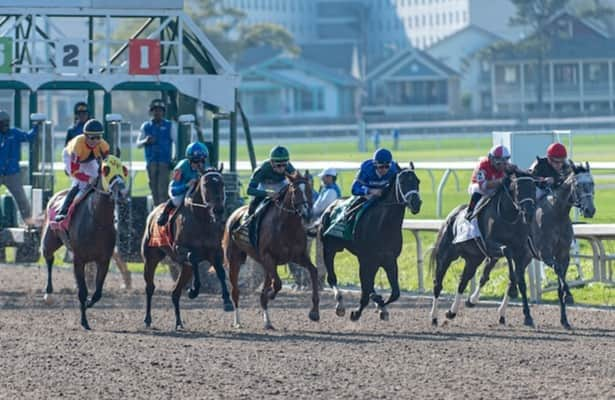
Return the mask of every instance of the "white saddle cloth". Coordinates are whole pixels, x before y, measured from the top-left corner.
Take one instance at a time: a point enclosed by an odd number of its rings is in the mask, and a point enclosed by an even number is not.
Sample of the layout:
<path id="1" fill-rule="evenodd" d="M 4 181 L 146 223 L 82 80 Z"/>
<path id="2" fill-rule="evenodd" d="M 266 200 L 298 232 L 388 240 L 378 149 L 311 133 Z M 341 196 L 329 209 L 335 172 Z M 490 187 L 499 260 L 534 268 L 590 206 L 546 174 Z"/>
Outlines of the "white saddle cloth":
<path id="1" fill-rule="evenodd" d="M 453 226 L 453 230 L 454 236 L 453 243 L 455 244 L 465 242 L 477 238 L 481 237 L 481 234 L 476 217 L 469 221 L 465 218 L 466 214 L 466 208 L 457 215 L 456 220 Z"/>

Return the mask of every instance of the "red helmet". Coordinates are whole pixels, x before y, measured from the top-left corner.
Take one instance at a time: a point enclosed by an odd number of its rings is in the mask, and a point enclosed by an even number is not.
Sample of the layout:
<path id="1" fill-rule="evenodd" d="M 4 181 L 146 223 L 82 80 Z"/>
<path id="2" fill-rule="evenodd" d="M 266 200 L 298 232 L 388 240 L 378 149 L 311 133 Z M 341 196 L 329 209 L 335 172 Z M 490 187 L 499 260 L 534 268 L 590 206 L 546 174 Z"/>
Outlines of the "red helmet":
<path id="1" fill-rule="evenodd" d="M 560 143 L 552 143 L 547 149 L 547 155 L 549 158 L 558 159 L 565 159 L 567 156 L 567 151 L 564 145 Z"/>
<path id="2" fill-rule="evenodd" d="M 501 162 L 510 159 L 510 152 L 506 146 L 502 145 L 494 145 L 489 152 L 488 157 L 492 160 Z"/>

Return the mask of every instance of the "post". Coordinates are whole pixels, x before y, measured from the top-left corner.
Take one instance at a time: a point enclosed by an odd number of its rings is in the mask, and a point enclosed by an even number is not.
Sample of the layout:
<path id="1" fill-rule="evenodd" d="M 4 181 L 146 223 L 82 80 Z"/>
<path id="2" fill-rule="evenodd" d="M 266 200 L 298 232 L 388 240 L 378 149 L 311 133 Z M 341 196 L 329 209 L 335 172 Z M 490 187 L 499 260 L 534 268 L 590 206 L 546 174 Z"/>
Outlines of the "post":
<path id="1" fill-rule="evenodd" d="M 366 138 L 366 124 L 365 122 L 362 118 L 359 122 L 359 135 L 358 148 L 360 152 L 365 152 L 367 151 Z"/>
<path id="2" fill-rule="evenodd" d="M 197 138 L 192 135 L 193 130 L 193 126 L 195 119 L 194 115 L 190 114 L 183 114 L 178 117 L 178 135 L 177 158 L 178 160 L 182 158 L 181 154 L 182 155 L 189 143 L 197 140 Z"/>
<path id="3" fill-rule="evenodd" d="M 233 110 L 230 114 L 230 168 L 230 172 L 236 172 L 237 168 L 237 121 L 237 104 L 236 106 L 237 98 L 237 88 L 234 95 L 234 105 Z"/>
<path id="4" fill-rule="evenodd" d="M 108 131 L 108 135 L 111 139 L 110 144 L 110 153 L 120 158 L 121 152 L 121 123 L 123 119 L 120 114 L 106 114 L 105 119 L 107 126 Z"/>
<path id="5" fill-rule="evenodd" d="M 20 128 L 22 127 L 21 118 L 22 107 L 21 90 L 19 89 L 15 89 L 14 94 L 14 126 Z"/>
<path id="6" fill-rule="evenodd" d="M 214 115 L 212 123 L 212 140 L 213 154 L 210 156 L 212 164 L 217 166 L 220 162 L 219 157 L 219 119 Z"/>
<path id="7" fill-rule="evenodd" d="M 35 140 L 29 147 L 29 183 L 32 184 L 33 180 L 33 172 L 38 169 L 39 159 L 39 141 Z M 36 91 L 31 91 L 29 97 L 29 106 L 30 114 L 36 114 L 37 108 L 37 100 L 38 100 Z M 30 128 L 32 128 L 34 124 L 33 120 L 30 125 Z"/>
<path id="8" fill-rule="evenodd" d="M 107 115 L 112 113 L 112 97 L 111 92 L 104 91 L 103 104 L 103 115 Z M 104 138 L 109 144 L 112 149 L 114 148 L 113 138 L 111 137 L 108 126 L 107 128 L 106 126 Z"/>

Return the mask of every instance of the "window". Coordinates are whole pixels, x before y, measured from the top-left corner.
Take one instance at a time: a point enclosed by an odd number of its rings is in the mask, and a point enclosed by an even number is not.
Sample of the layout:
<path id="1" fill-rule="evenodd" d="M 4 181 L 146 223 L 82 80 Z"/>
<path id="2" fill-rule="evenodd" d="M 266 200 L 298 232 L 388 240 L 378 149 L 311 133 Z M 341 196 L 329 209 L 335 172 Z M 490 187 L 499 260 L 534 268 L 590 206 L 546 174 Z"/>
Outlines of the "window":
<path id="1" fill-rule="evenodd" d="M 320 111 L 324 110 L 324 91 L 321 89 L 311 90 L 303 90 L 295 89 L 295 109 L 298 111 Z"/>
<path id="2" fill-rule="evenodd" d="M 407 26 L 408 28 L 412 28 L 412 17 L 408 17 L 407 20 Z"/>
<path id="3" fill-rule="evenodd" d="M 517 82 L 517 68 L 513 66 L 506 66 L 504 70 L 504 82 L 508 84 L 513 84 Z"/>

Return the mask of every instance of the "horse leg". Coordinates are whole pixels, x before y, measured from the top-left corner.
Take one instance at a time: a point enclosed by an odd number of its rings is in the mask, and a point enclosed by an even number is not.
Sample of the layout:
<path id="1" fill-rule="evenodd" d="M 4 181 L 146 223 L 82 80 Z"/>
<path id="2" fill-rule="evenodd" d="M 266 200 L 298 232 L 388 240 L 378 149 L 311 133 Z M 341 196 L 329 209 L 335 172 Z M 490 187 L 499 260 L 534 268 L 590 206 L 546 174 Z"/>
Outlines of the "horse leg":
<path id="1" fill-rule="evenodd" d="M 55 235 L 51 231 L 48 227 L 45 227 L 42 240 L 42 253 L 46 263 L 47 269 L 47 282 L 45 290 L 44 300 L 46 304 L 51 304 L 52 300 L 50 295 L 53 293 L 52 276 L 52 271 L 54 258 L 54 254 L 57 249 L 62 246 L 61 240 Z"/>
<path id="2" fill-rule="evenodd" d="M 272 278 L 271 287 L 269 291 L 268 292 L 269 300 L 274 300 L 277 295 L 277 293 L 281 290 L 282 286 L 282 282 L 277 270 L 277 267 L 274 267 L 272 273 Z"/>
<path id="3" fill-rule="evenodd" d="M 200 255 L 193 251 L 190 251 L 187 256 L 188 260 L 191 264 L 193 277 L 193 283 L 192 287 L 188 291 L 188 298 L 192 299 L 196 298 L 199 294 L 201 285 L 200 278 L 199 263 L 204 259 Z"/>
<path id="4" fill-rule="evenodd" d="M 558 277 L 558 296 L 560 307 L 560 322 L 563 328 L 569 330 L 571 329 L 571 325 L 569 323 L 567 319 L 566 306 L 567 288 L 569 293 L 568 286 L 565 279 L 566 271 L 567 264 L 556 263 L 554 266 L 555 271 Z"/>
<path id="5" fill-rule="evenodd" d="M 313 321 L 319 321 L 319 287 L 318 270 L 312 262 L 308 254 L 303 254 L 298 263 L 305 268 L 309 274 L 311 279 L 312 289 L 312 307 L 308 315 L 309 319 Z"/>
<path id="6" fill-rule="evenodd" d="M 327 276 L 327 282 L 333 291 L 336 302 L 335 312 L 337 316 L 342 317 L 345 315 L 345 308 L 342 294 L 337 285 L 337 279 L 334 268 L 334 260 L 336 252 L 331 244 L 324 240 L 322 241 L 323 249 L 323 260 L 325 265 Z"/>
<path id="7" fill-rule="evenodd" d="M 232 304 L 226 282 L 226 272 L 223 265 L 223 257 L 222 248 L 216 250 L 213 263 L 215 271 L 220 283 L 222 295 L 223 303 L 223 310 L 226 312 L 230 312 L 234 310 L 233 304 Z"/>
<path id="8" fill-rule="evenodd" d="M 260 301 L 261 307 L 263 311 L 264 329 L 269 330 L 273 330 L 274 328 L 272 324 L 268 313 L 268 309 L 269 293 L 272 289 L 271 289 L 273 270 L 275 266 L 271 260 L 264 261 L 261 264 L 265 270 L 263 285 L 260 297 Z"/>
<path id="9" fill-rule="evenodd" d="M 472 278 L 476 271 L 478 266 L 482 260 L 482 256 L 476 257 L 469 256 L 465 260 L 464 269 L 460 281 L 458 285 L 457 292 L 453 303 L 450 308 L 445 315 L 447 319 L 454 319 L 458 313 L 459 307 L 463 300 L 463 294 L 469 282 Z"/>
<path id="10" fill-rule="evenodd" d="M 508 303 L 511 297 L 517 297 L 517 281 L 515 267 L 514 262 L 512 256 L 512 250 L 507 247 L 503 247 L 502 250 L 503 255 L 506 257 L 507 263 L 509 270 L 509 284 L 506 292 L 498 308 L 499 322 L 502 325 L 506 325 L 506 314 Z M 525 281 L 523 284 L 525 288 Z"/>
<path id="11" fill-rule="evenodd" d="M 436 257 L 436 268 L 434 280 L 432 308 L 430 314 L 431 322 L 434 327 L 438 325 L 438 320 L 437 316 L 439 299 L 443 286 L 443 280 L 445 275 L 453 260 L 457 258 L 457 255 L 451 250 L 446 250 L 443 255 L 437 254 Z"/>
<path id="12" fill-rule="evenodd" d="M 241 327 L 239 315 L 239 284 L 238 282 L 239 272 L 241 264 L 245 262 L 246 258 L 246 253 L 241 250 L 234 242 L 233 240 L 229 238 L 225 250 L 226 259 L 228 263 L 229 271 L 229 278 L 231 285 L 231 296 L 234 307 L 234 318 L 233 327 L 237 328 Z"/>
<path id="13" fill-rule="evenodd" d="M 480 291 L 489 280 L 490 278 L 490 274 L 497 262 L 497 258 L 490 257 L 487 261 L 486 265 L 485 265 L 478 285 L 473 293 L 468 299 L 465 304 L 467 308 L 471 308 L 478 304 L 480 296 Z"/>
<path id="14" fill-rule="evenodd" d="M 102 291 L 105 279 L 109 269 L 110 257 L 101 261 L 97 260 L 96 264 L 97 268 L 96 279 L 96 288 L 94 293 L 91 298 L 88 302 L 87 307 L 90 308 L 99 301 L 102 296 Z"/>
<path id="15" fill-rule="evenodd" d="M 363 309 L 367 306 L 374 291 L 374 281 L 378 266 L 373 262 L 361 258 L 359 259 L 360 269 L 361 293 L 360 303 L 358 309 L 354 311 L 352 311 L 350 317 L 351 321 L 357 321 L 360 319 Z"/>
<path id="16" fill-rule="evenodd" d="M 131 274 L 128 268 L 126 262 L 122 258 L 118 251 L 114 251 L 112 257 L 120 272 L 122 276 L 123 282 L 122 288 L 127 290 L 131 289 Z"/>
<path id="17" fill-rule="evenodd" d="M 524 321 L 524 325 L 532 327 L 534 326 L 533 318 L 531 316 L 527 296 L 527 289 L 525 279 L 525 273 L 527 265 L 531 262 L 531 257 L 529 254 L 525 257 L 521 258 L 515 258 L 515 264 L 516 278 L 519 289 L 521 295 L 523 307 Z"/>
<path id="18" fill-rule="evenodd" d="M 180 330 L 184 328 L 181 318 L 180 311 L 180 306 L 179 306 L 181 294 L 187 283 L 192 276 L 193 267 L 190 267 L 182 263 L 182 268 L 179 276 L 172 293 L 172 303 L 173 303 L 176 320 L 175 327 L 176 330 Z"/>
<path id="19" fill-rule="evenodd" d="M 380 304 L 377 300 L 382 299 L 379 295 L 372 294 L 372 300 L 376 301 L 378 308 L 379 316 L 381 320 L 386 321 L 389 319 L 389 313 L 386 307 L 389 304 L 397 300 L 400 296 L 400 292 L 398 274 L 398 266 L 396 258 L 384 263 L 384 267 L 391 289 L 391 293 L 388 299 Z"/>
<path id="20" fill-rule="evenodd" d="M 146 298 L 146 313 L 144 321 L 145 327 L 150 328 L 152 319 L 151 316 L 151 307 L 152 297 L 155 289 L 154 280 L 155 270 L 159 262 L 163 259 L 165 255 L 160 249 L 147 246 L 144 246 L 142 252 L 144 260 L 144 275 Z"/>
<path id="21" fill-rule="evenodd" d="M 81 320 L 81 325 L 86 331 L 91 329 L 88 323 L 86 315 L 86 311 L 87 289 L 85 278 L 85 263 L 78 261 L 74 259 L 73 263 L 74 265 L 74 273 L 76 281 L 78 288 L 78 296 L 80 304 Z"/>

